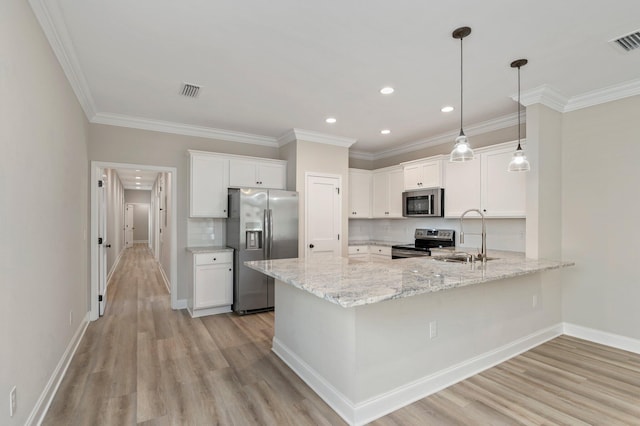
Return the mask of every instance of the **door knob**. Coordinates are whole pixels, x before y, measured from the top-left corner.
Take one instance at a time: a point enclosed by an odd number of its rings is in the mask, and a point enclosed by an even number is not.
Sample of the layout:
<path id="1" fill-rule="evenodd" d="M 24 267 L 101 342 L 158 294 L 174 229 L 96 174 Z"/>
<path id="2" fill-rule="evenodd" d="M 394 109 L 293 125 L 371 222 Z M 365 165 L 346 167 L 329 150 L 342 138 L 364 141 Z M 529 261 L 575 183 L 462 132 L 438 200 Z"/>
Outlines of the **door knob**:
<path id="1" fill-rule="evenodd" d="M 107 248 L 111 248 L 111 245 L 110 244 L 106 244 L 105 247 Z"/>
<path id="2" fill-rule="evenodd" d="M 314 244 L 310 244 L 309 247 L 310 248 L 314 248 Z"/>

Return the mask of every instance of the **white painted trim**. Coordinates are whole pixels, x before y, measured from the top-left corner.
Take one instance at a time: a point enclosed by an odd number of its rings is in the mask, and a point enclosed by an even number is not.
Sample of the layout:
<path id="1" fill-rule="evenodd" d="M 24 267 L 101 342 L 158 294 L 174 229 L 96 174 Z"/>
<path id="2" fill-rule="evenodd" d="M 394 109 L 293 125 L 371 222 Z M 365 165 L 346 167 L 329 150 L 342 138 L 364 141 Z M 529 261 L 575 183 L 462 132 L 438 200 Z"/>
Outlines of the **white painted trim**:
<path id="1" fill-rule="evenodd" d="M 274 147 L 279 147 L 276 138 L 253 134 L 232 131 L 221 129 L 179 123 L 138 117 L 111 113 L 105 113 L 99 112 L 90 121 L 93 123 L 140 129 L 168 133 L 235 142 Z"/>
<path id="2" fill-rule="evenodd" d="M 619 349 L 640 354 L 640 339 L 636 339 L 620 335 L 565 322 L 563 325 L 563 330 L 566 335 L 582 339 Z"/>
<path id="3" fill-rule="evenodd" d="M 222 306 L 203 309 L 196 309 L 192 310 L 187 307 L 189 313 L 192 318 L 196 318 L 204 316 L 214 315 L 226 313 L 232 313 L 231 305 L 227 306 Z"/>
<path id="4" fill-rule="evenodd" d="M 161 274 L 163 281 L 168 292 L 171 294 L 172 292 L 171 286 L 163 267 L 161 263 L 157 261 L 157 265 Z"/>
<path id="5" fill-rule="evenodd" d="M 490 351 L 395 389 L 391 391 L 357 404 L 351 401 L 336 389 L 321 376 L 280 341 L 274 337 L 272 347 L 272 351 L 280 358 L 338 414 L 350 425 L 363 425 L 472 376 L 501 363 L 563 334 L 563 324 L 558 324 L 535 332 Z"/>
<path id="6" fill-rule="evenodd" d="M 123 248 L 118 255 L 108 274 L 107 275 L 106 280 L 106 284 L 105 288 L 108 288 L 111 279 L 120 261 L 125 250 L 124 248 Z"/>
<path id="7" fill-rule="evenodd" d="M 348 148 L 355 143 L 357 139 L 332 135 L 306 130 L 293 128 L 289 131 L 277 139 L 278 145 L 280 147 L 297 140 L 303 140 L 303 141 L 319 143 L 344 147 Z"/>
<path id="8" fill-rule="evenodd" d="M 47 383 L 24 425 L 41 424 L 66 373 L 72 359 L 84 335 L 89 323 L 89 313 L 87 312 L 77 329 Z"/>
<path id="9" fill-rule="evenodd" d="M 172 309 L 176 310 L 187 309 L 188 307 L 187 300 L 185 299 L 180 299 L 176 301 L 175 306 L 172 306 Z"/>
<path id="10" fill-rule="evenodd" d="M 94 321 L 99 318 L 98 311 L 98 282 L 97 278 L 98 248 L 97 240 L 98 232 L 98 193 L 97 189 L 96 178 L 99 174 L 99 169 L 104 168 L 119 169 L 144 169 L 162 172 L 167 172 L 172 174 L 172 184 L 173 195 L 171 198 L 171 207 L 173 212 L 171 222 L 171 241 L 173 241 L 170 254 L 171 276 L 168 280 L 171 291 L 171 305 L 172 309 L 182 309 L 186 307 L 186 301 L 178 301 L 177 296 L 177 247 L 178 243 L 177 234 L 177 201 L 179 197 L 179 189 L 177 168 L 140 164 L 119 163 L 95 161 L 91 161 L 90 178 L 90 198 L 91 202 L 90 211 L 91 221 L 90 228 L 91 232 L 90 239 L 91 243 L 90 250 L 90 263 L 91 267 L 90 278 L 90 309 L 89 320 Z"/>
<path id="11" fill-rule="evenodd" d="M 368 153 L 354 150 L 350 150 L 349 155 L 352 158 L 367 160 L 371 161 L 411 152 L 447 143 L 453 143 L 458 134 L 459 130 L 456 130 L 428 138 L 405 144 L 395 148 L 379 151 L 375 153 Z M 517 113 L 513 113 L 501 117 L 465 127 L 465 134 L 471 137 L 477 135 L 518 125 Z"/>
<path id="12" fill-rule="evenodd" d="M 90 120 L 95 116 L 96 108 L 88 84 L 80 66 L 73 46 L 60 11 L 56 2 L 48 2 L 45 0 L 29 0 L 29 3 L 52 49 L 88 120 Z"/>
<path id="13" fill-rule="evenodd" d="M 522 92 L 521 93 L 521 104 L 526 107 L 535 104 L 542 104 L 559 112 L 564 112 L 566 106 L 569 100 L 568 98 L 547 84 Z M 517 102 L 517 94 L 511 97 Z"/>
<path id="14" fill-rule="evenodd" d="M 592 91 L 572 97 L 565 108 L 565 112 L 573 111 L 588 107 L 637 95 L 640 95 L 640 79 L 636 79 L 619 84 L 610 86 Z"/>
<path id="15" fill-rule="evenodd" d="M 287 160 L 283 160 L 270 158 L 249 156 L 208 151 L 194 150 L 189 149 L 187 152 L 187 157 L 191 154 L 201 155 L 205 155 L 218 158 L 232 160 L 234 159 L 246 161 L 254 161 L 264 163 L 269 163 L 282 165 L 287 166 Z"/>
<path id="16" fill-rule="evenodd" d="M 354 424 L 355 407 L 349 399 L 336 389 L 312 368 L 300 358 L 278 339 L 274 337 L 272 343 L 272 351 L 288 366 L 342 418 L 349 424 Z"/>

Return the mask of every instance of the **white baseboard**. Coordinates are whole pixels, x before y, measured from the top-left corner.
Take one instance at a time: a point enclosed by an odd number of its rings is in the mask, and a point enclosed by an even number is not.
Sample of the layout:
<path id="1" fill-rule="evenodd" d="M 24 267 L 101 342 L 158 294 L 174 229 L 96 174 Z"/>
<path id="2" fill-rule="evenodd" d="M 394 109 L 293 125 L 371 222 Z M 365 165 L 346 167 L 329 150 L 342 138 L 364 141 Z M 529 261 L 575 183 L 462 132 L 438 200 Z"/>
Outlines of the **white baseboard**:
<path id="1" fill-rule="evenodd" d="M 363 425 L 474 375 L 505 361 L 543 343 L 561 335 L 563 331 L 563 324 L 558 324 L 535 332 L 529 335 L 485 353 L 375 397 L 363 402 L 355 404 L 337 390 L 299 357 L 274 337 L 272 350 L 335 411 L 348 423 L 352 425 Z"/>
<path id="2" fill-rule="evenodd" d="M 170 282 L 165 272 L 161 263 L 159 262 L 158 261 L 158 266 L 162 277 L 166 288 L 169 293 L 170 295 L 171 293 L 171 289 Z"/>
<path id="3" fill-rule="evenodd" d="M 563 330 L 566 335 L 590 341 L 596 343 L 640 354 L 640 340 L 599 330 L 564 322 L 563 325 Z"/>
<path id="4" fill-rule="evenodd" d="M 112 277 L 121 259 L 124 252 L 124 249 L 119 252 L 119 253 L 110 270 L 106 278 L 106 287 L 107 289 L 109 285 Z"/>
<path id="5" fill-rule="evenodd" d="M 41 424 L 60 385 L 66 373 L 70 363 L 83 337 L 89 323 L 89 313 L 87 313 L 79 325 L 61 358 L 58 363 L 44 389 L 24 425 Z"/>
<path id="6" fill-rule="evenodd" d="M 173 309 L 178 310 L 182 309 L 186 309 L 188 308 L 187 301 L 186 299 L 178 299 L 176 302 L 175 308 L 174 306 Z"/>

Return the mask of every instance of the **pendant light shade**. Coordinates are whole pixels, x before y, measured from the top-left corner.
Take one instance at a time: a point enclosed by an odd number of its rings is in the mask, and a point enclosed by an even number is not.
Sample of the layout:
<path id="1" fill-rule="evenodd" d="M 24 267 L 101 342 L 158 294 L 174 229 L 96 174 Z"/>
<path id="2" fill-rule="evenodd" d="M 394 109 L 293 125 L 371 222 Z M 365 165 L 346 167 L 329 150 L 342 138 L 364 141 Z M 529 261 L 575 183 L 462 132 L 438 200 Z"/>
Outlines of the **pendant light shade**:
<path id="1" fill-rule="evenodd" d="M 472 160 L 474 159 L 474 153 L 470 146 L 468 139 L 463 130 L 463 47 L 463 39 L 471 33 L 471 28 L 467 27 L 463 27 L 453 30 L 452 37 L 460 40 L 460 135 L 456 138 L 454 148 L 450 155 L 450 162 L 462 162 Z"/>
<path id="2" fill-rule="evenodd" d="M 530 171 L 530 165 L 521 146 L 521 125 L 520 114 L 521 110 L 520 95 L 520 68 L 529 62 L 525 59 L 518 59 L 520 60 L 513 61 L 510 66 L 518 69 L 518 145 L 508 166 L 508 171 L 513 172 L 525 172 Z"/>

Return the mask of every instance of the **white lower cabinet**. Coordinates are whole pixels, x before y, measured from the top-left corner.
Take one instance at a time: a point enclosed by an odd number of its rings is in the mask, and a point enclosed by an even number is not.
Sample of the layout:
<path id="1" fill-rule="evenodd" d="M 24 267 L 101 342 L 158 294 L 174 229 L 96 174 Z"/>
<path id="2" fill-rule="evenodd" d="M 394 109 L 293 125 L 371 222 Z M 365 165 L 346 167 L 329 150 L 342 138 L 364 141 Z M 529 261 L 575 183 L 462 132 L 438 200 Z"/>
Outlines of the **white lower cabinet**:
<path id="1" fill-rule="evenodd" d="M 193 287 L 192 296 L 188 303 L 190 312 L 192 317 L 196 317 L 220 313 L 231 312 L 231 306 L 233 302 L 233 252 L 229 251 L 224 252 L 198 253 L 193 255 Z"/>
<path id="2" fill-rule="evenodd" d="M 348 247 L 349 258 L 362 260 L 367 261 L 383 260 L 387 260 L 392 258 L 391 253 L 391 247 L 387 246 L 369 245 L 354 245 Z"/>

